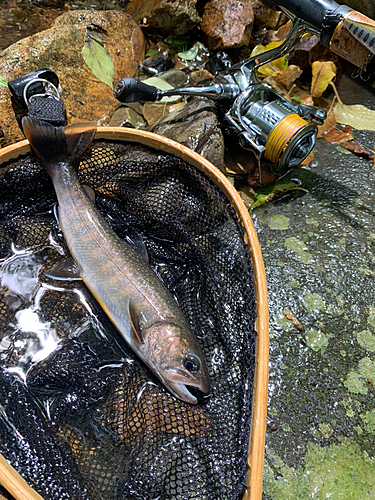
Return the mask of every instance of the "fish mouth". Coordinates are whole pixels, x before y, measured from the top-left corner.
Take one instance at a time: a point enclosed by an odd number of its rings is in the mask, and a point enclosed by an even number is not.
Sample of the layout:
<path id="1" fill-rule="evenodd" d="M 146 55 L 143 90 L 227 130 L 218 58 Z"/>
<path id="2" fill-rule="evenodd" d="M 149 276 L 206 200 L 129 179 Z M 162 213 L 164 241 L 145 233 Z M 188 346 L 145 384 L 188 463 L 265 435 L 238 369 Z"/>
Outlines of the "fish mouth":
<path id="1" fill-rule="evenodd" d="M 186 402 L 193 404 L 197 404 L 197 398 L 190 392 L 188 386 L 196 388 L 205 393 L 209 392 L 210 386 L 209 378 L 205 375 L 202 376 L 197 380 L 193 377 L 191 373 L 185 373 L 178 370 L 172 369 L 168 369 L 166 371 L 169 375 L 167 381 L 164 377 L 164 383 L 168 388 L 173 395 Z"/>

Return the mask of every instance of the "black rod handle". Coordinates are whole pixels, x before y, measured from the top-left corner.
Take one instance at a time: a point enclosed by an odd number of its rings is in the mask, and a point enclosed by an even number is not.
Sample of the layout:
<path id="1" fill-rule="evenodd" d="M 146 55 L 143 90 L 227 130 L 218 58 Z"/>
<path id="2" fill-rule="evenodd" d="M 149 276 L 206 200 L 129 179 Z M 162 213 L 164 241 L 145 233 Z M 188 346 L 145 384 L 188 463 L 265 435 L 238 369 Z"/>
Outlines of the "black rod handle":
<path id="1" fill-rule="evenodd" d="M 114 97 L 121 102 L 125 103 L 136 102 L 144 102 L 149 101 L 153 102 L 159 99 L 159 90 L 155 87 L 144 83 L 134 78 L 123 78 L 115 85 L 114 90 Z"/>

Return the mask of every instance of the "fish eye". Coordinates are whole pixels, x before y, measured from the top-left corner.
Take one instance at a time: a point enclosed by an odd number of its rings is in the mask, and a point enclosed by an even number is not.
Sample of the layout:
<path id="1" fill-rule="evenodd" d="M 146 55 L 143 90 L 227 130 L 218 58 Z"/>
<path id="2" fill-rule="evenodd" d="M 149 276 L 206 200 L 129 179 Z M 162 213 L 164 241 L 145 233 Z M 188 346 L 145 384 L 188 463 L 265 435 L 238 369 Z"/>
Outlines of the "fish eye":
<path id="1" fill-rule="evenodd" d="M 189 355 L 185 357 L 183 362 L 184 366 L 188 371 L 193 372 L 199 371 L 201 364 L 200 359 L 195 355 Z"/>

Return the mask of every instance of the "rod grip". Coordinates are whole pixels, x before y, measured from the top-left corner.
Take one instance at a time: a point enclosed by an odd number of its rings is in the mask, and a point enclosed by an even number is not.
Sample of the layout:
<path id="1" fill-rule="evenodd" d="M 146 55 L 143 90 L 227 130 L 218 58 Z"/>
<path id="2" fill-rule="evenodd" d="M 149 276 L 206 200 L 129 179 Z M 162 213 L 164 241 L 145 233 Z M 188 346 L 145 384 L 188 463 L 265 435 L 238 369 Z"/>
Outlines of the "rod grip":
<path id="1" fill-rule="evenodd" d="M 157 100 L 159 91 L 156 87 L 146 84 L 134 78 L 123 78 L 115 85 L 114 90 L 114 97 L 118 100 L 123 103 L 138 102 L 144 102 L 149 101 L 153 102 Z"/>

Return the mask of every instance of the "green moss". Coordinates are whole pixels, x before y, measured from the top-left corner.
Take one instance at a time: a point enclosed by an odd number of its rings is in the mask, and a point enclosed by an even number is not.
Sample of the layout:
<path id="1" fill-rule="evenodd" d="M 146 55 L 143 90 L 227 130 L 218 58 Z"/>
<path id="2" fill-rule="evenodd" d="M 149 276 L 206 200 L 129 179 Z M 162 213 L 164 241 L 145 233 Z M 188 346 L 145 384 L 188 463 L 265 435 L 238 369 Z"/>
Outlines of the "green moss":
<path id="1" fill-rule="evenodd" d="M 329 439 L 332 435 L 335 432 L 330 424 L 319 424 L 318 428 L 322 435 L 327 439 Z"/>
<path id="2" fill-rule="evenodd" d="M 295 469 L 286 465 L 277 457 L 268 452 L 265 464 L 264 493 L 269 495 L 274 500 L 305 500 L 309 499 L 320 500 L 328 498 L 332 500 L 361 500 L 375 498 L 375 461 L 369 458 L 367 454 L 362 452 L 353 440 L 346 439 L 340 444 L 325 448 L 309 443 L 305 459 L 305 468 L 299 467 Z"/>
<path id="3" fill-rule="evenodd" d="M 321 296 L 317 293 L 306 292 L 303 298 L 303 301 L 306 308 L 309 312 L 313 312 L 317 310 L 324 310 L 325 308 L 325 304 Z"/>
<path id="4" fill-rule="evenodd" d="M 375 382 L 375 363 L 370 357 L 366 357 L 361 359 L 356 370 L 351 370 L 348 374 L 346 379 L 344 382 L 344 386 L 348 388 L 349 391 L 355 394 L 368 394 L 368 386 L 369 384 L 373 385 Z"/>
<path id="5" fill-rule="evenodd" d="M 319 330 L 311 329 L 307 331 L 306 336 L 306 343 L 309 347 L 315 351 L 319 351 L 320 350 L 324 351 L 328 344 L 328 339 L 326 335 L 322 332 Z"/>
<path id="6" fill-rule="evenodd" d="M 357 334 L 357 340 L 359 344 L 367 350 L 371 352 L 375 352 L 375 335 L 373 335 L 369 330 L 365 330 L 360 332 Z"/>
<path id="7" fill-rule="evenodd" d="M 287 248 L 294 251 L 295 252 L 301 252 L 305 251 L 306 246 L 305 244 L 300 238 L 296 237 L 289 237 L 291 238 L 286 238 L 284 243 Z"/>
<path id="8" fill-rule="evenodd" d="M 272 229 L 279 230 L 285 230 L 289 228 L 289 224 L 290 220 L 289 218 L 281 214 L 277 214 L 279 215 L 275 215 L 271 216 L 268 222 L 268 226 Z"/>
<path id="9" fill-rule="evenodd" d="M 367 394 L 368 390 L 368 389 L 364 381 L 358 372 L 354 370 L 353 370 L 348 373 L 346 380 L 344 381 L 344 385 L 351 393 L 356 394 Z"/>
<path id="10" fill-rule="evenodd" d="M 364 420 L 366 423 L 366 431 L 375 434 L 375 409 L 370 410 L 372 411 L 367 411 L 366 414 L 366 416 Z"/>

